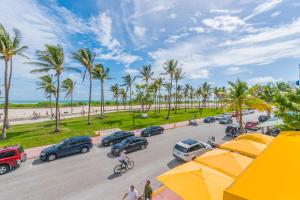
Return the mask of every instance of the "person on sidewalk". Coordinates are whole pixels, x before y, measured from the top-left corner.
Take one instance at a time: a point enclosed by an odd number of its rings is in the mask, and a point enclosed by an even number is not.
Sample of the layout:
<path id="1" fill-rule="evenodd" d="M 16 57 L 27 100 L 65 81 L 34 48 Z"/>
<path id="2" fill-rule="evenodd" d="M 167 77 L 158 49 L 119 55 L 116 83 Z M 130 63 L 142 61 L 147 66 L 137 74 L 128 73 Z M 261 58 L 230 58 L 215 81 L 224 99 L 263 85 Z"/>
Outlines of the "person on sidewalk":
<path id="1" fill-rule="evenodd" d="M 131 185 L 129 191 L 124 195 L 123 200 L 127 199 L 125 198 L 128 197 L 128 200 L 138 200 L 138 192 L 134 187 L 134 185 Z"/>
<path id="2" fill-rule="evenodd" d="M 150 180 L 147 180 L 146 185 L 145 183 L 144 194 L 144 200 L 152 200 L 152 192 L 153 192 L 152 188 L 150 184 Z"/>

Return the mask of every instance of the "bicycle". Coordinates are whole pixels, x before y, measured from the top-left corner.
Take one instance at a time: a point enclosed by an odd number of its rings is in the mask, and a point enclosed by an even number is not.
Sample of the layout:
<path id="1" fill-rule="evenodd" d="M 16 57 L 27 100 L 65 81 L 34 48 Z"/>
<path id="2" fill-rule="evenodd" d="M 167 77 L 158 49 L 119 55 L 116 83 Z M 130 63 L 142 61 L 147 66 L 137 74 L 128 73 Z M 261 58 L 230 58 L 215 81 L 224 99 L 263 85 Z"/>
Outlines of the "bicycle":
<path id="1" fill-rule="evenodd" d="M 126 160 L 127 164 L 126 166 L 124 163 L 123 163 L 116 165 L 114 169 L 114 174 L 117 175 L 121 174 L 123 171 L 124 169 L 124 172 L 128 171 L 128 170 L 133 168 L 134 166 L 134 162 L 128 159 Z"/>

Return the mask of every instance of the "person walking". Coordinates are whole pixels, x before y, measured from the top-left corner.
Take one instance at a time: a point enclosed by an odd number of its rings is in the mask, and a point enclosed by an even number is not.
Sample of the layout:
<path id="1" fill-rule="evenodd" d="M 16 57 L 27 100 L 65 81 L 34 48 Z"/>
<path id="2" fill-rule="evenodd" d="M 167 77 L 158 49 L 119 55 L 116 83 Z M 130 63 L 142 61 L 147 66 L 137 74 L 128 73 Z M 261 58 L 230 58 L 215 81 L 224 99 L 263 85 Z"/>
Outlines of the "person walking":
<path id="1" fill-rule="evenodd" d="M 147 180 L 146 185 L 145 183 L 144 194 L 144 199 L 147 200 L 152 200 L 152 192 L 153 192 L 152 188 L 150 184 L 150 180 Z"/>
<path id="2" fill-rule="evenodd" d="M 138 200 L 138 192 L 134 187 L 134 185 L 131 185 L 129 191 L 124 195 L 123 200 L 127 199 L 125 198 L 128 197 L 128 200 Z"/>

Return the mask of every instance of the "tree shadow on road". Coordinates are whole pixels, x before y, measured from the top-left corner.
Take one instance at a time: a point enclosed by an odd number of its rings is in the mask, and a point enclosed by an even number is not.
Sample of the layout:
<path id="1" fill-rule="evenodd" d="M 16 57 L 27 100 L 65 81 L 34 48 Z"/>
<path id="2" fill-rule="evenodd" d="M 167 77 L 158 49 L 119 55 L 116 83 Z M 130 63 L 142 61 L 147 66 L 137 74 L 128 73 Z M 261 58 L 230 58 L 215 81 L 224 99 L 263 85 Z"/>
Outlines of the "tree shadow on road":
<path id="1" fill-rule="evenodd" d="M 183 162 L 184 161 L 180 161 L 176 159 L 174 159 L 172 160 L 167 163 L 168 168 L 171 169 L 178 166 L 179 164 L 180 166 Z"/>
<path id="2" fill-rule="evenodd" d="M 44 164 L 48 162 L 42 161 L 39 159 L 35 159 L 32 161 L 32 165 L 35 165 Z"/>

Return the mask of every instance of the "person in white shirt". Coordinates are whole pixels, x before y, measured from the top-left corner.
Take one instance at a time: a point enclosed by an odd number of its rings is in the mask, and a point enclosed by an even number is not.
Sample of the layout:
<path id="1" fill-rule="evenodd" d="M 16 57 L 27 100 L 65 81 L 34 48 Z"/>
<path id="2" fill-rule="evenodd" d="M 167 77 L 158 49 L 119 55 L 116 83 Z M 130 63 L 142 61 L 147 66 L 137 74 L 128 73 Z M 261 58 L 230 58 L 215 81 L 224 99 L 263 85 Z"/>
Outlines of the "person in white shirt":
<path id="1" fill-rule="evenodd" d="M 129 159 L 126 154 L 126 151 L 124 150 L 122 151 L 121 152 L 118 159 L 120 163 L 124 164 L 126 168 L 127 164 L 126 158 Z"/>
<path id="2" fill-rule="evenodd" d="M 129 191 L 130 192 L 128 192 L 124 195 L 123 200 L 127 199 L 125 198 L 128 197 L 128 200 L 138 200 L 138 193 L 136 189 L 135 190 L 134 185 L 131 185 Z"/>

